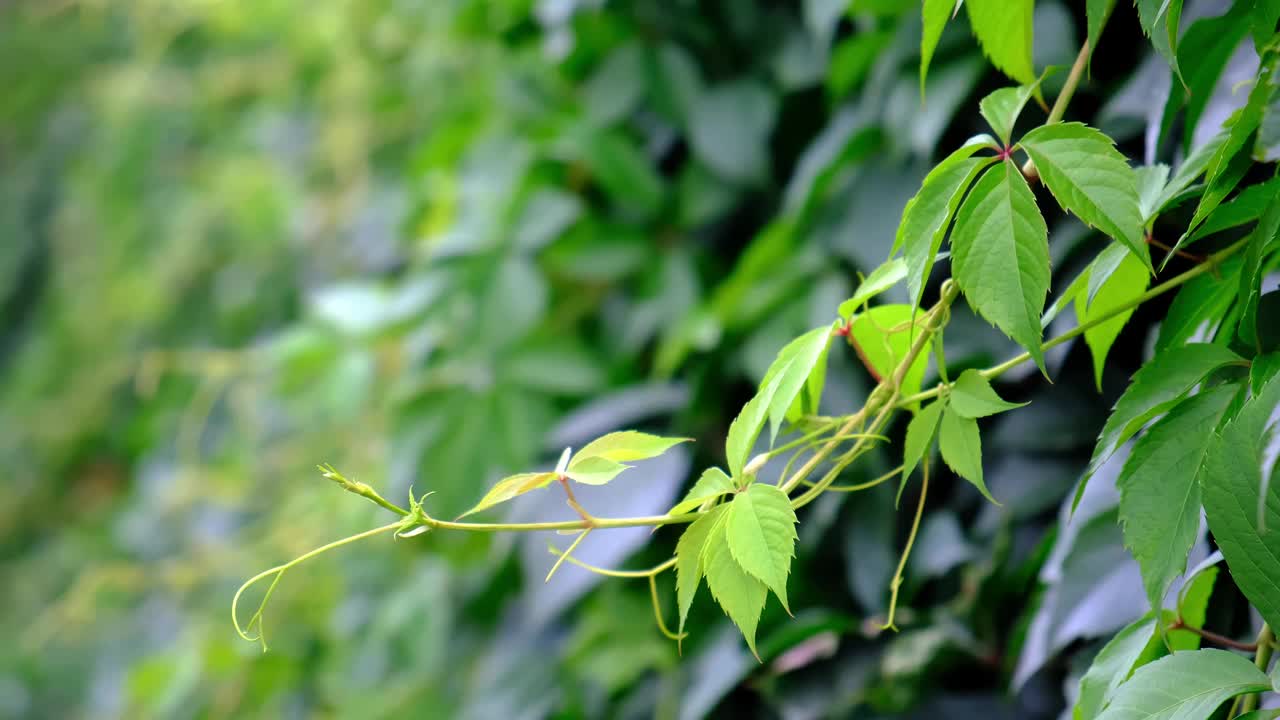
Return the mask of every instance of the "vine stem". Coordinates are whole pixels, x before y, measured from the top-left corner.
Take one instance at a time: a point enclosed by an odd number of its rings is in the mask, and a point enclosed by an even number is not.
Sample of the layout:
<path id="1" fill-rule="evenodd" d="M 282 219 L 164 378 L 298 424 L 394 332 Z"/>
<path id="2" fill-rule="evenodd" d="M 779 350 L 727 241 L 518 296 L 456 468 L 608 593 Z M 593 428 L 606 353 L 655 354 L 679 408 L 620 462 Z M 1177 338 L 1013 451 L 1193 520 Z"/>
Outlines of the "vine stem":
<path id="1" fill-rule="evenodd" d="M 1268 624 L 1264 622 L 1256 640 L 1257 648 L 1255 655 L 1255 666 L 1265 674 L 1273 656 L 1275 637 L 1274 631 Z M 1258 709 L 1260 702 L 1260 694 L 1252 694 L 1246 697 L 1241 704 L 1241 714 Z"/>
<path id="2" fill-rule="evenodd" d="M 1195 278 L 1212 270 L 1245 247 L 1247 239 L 1238 242 L 1210 256 L 1202 263 L 1156 286 L 1139 296 L 1043 343 L 1040 348 L 1042 352 L 1062 344 L 1075 337 L 1169 291 L 1177 288 Z M 983 377 L 991 379 L 1031 359 L 1030 352 L 1024 352 L 1004 362 L 981 371 Z M 944 388 L 950 388 L 949 383 L 940 383 L 933 388 L 899 399 L 897 405 L 902 407 L 933 398 L 941 394 Z"/>
<path id="3" fill-rule="evenodd" d="M 1051 109 L 1045 124 L 1050 125 L 1061 121 L 1088 64 L 1091 48 L 1087 39 L 1082 46 L 1072 66 L 1068 76 Z M 1030 181 L 1038 178 L 1038 172 L 1032 161 L 1028 159 L 1022 167 L 1022 173 Z"/>
<path id="4" fill-rule="evenodd" d="M 885 624 L 880 628 L 884 630 L 892 629 L 896 631 L 895 616 L 899 590 L 903 580 L 903 575 L 913 546 L 917 536 L 925 505 L 929 482 L 929 461 L 926 455 L 922 463 L 922 483 L 920 495 L 907 540 L 893 579 L 890 586 L 891 594 L 888 612 Z"/>

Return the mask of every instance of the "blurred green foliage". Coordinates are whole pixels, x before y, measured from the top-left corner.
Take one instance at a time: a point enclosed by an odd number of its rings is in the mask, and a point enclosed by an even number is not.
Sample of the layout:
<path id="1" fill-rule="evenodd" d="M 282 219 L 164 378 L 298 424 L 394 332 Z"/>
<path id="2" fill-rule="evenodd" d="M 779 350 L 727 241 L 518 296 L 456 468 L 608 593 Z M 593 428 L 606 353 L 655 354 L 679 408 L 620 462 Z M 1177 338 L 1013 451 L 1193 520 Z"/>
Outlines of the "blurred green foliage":
<path id="1" fill-rule="evenodd" d="M 607 583 L 569 566 L 544 586 L 554 536 L 437 535 L 351 547 L 290 573 L 268 609 L 271 652 L 237 640 L 226 613 L 231 593 L 253 571 L 389 520 L 320 480 L 315 464 L 328 461 L 394 499 L 429 490 L 437 517 L 458 515 L 504 473 L 551 466 L 561 449 L 624 426 L 697 437 L 588 500 L 600 514 L 662 512 L 690 481 L 690 468 L 716 464 L 726 428 L 780 346 L 800 331 L 829 321 L 857 277 L 887 256 L 900 213 L 932 162 L 981 127 L 975 98 L 1007 82 L 984 61 L 960 17 L 944 32 L 920 99 L 918 4 L 904 1 L 462 0 L 21 0 L 0 5 L 0 456 L 7 478 L 0 508 L 1 717 L 697 717 L 713 712 L 789 718 L 906 713 L 921 717 L 1051 718 L 1062 708 L 1063 677 L 1084 667 L 1064 654 L 1142 614 L 1141 588 L 1105 497 L 1089 496 L 1061 543 L 1056 509 L 1077 478 L 1113 394 L 1141 358 L 1143 316 L 1114 349 L 1104 397 L 1072 390 L 1093 385 L 1087 349 L 1049 358 L 1068 378 L 1051 387 L 1014 378 L 1005 395 L 1038 402 L 990 428 L 987 482 L 1004 507 L 986 507 L 971 486 L 949 480 L 925 522 L 899 612 L 900 635 L 874 632 L 903 533 L 891 489 L 819 501 L 803 515 L 792 599 L 796 620 L 766 611 L 757 666 L 717 608 L 704 601 L 682 658 L 652 623 L 645 583 Z M 1072 112 L 1140 150 L 1145 128 L 1159 127 L 1170 76 L 1129 13 L 1109 27 Z M 1070 64 L 1085 30 L 1083 7 L 1043 0 L 1035 10 L 1035 66 Z M 676 533 L 638 529 L 593 535 L 579 555 L 603 566 L 635 566 L 669 557 Z M 1010 356 L 1013 344 L 958 308 L 946 352 L 955 371 Z M 1041 599 L 1057 592 L 1059 608 L 1099 605 L 1037 650 L 1022 648 Z M 869 384 L 854 358 L 832 352 L 826 412 L 857 408 Z M 1056 271 L 1079 270 L 1081 227 L 1050 224 Z M 515 503 L 516 517 L 572 517 L 557 497 Z M 1130 575 L 1101 589 L 1094 569 L 1110 562 Z M 895 464 L 886 456 L 868 465 L 868 477 Z M 1021 653 L 1018 694 L 1005 694 Z"/>

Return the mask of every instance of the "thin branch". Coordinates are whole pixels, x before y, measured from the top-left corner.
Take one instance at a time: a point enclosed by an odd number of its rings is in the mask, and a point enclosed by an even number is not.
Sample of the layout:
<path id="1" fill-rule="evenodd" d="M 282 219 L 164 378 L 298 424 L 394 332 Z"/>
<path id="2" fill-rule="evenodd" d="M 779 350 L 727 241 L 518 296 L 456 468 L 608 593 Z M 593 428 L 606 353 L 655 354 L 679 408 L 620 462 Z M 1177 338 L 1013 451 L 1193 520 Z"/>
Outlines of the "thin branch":
<path id="1" fill-rule="evenodd" d="M 1180 619 L 1167 626 L 1170 632 L 1181 630 L 1188 631 L 1213 644 L 1245 652 L 1256 652 L 1259 648 L 1258 643 L 1244 643 L 1204 629 L 1187 625 Z"/>

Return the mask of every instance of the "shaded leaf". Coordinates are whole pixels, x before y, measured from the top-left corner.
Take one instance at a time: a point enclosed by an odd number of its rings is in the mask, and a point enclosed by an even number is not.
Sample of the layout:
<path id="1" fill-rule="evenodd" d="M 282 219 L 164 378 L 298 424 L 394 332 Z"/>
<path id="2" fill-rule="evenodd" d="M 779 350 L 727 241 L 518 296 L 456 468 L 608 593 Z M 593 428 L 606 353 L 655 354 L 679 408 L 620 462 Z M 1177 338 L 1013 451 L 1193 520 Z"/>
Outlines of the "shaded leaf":
<path id="1" fill-rule="evenodd" d="M 1078 294 L 1075 299 L 1075 311 L 1080 326 L 1091 322 L 1131 303 L 1145 292 L 1150 283 L 1151 275 L 1138 257 L 1124 250 L 1123 246 L 1115 245 L 1119 253 L 1111 253 L 1118 258 L 1119 262 L 1094 293 L 1094 273 L 1101 275 L 1105 268 L 1097 261 L 1090 268 L 1090 292 Z M 1107 356 L 1112 345 L 1136 309 L 1136 305 L 1085 331 L 1084 336 L 1092 355 L 1096 387 L 1101 388 L 1102 376 Z"/>
<path id="2" fill-rule="evenodd" d="M 904 442 L 904 459 L 902 476 L 905 480 L 928 452 L 934 438 L 942 413 L 944 403 L 936 401 L 924 407 L 917 412 L 908 425 Z"/>
<path id="3" fill-rule="evenodd" d="M 1153 607 L 1160 607 L 1171 582 L 1185 571 L 1188 554 L 1199 532 L 1201 494 L 1198 482 L 1198 473 L 1208 447 L 1209 439 L 1235 393 L 1235 387 L 1223 386 L 1204 391 L 1179 404 L 1144 434 L 1136 443 L 1117 481 L 1121 496 L 1119 510 L 1126 546 L 1138 561 L 1149 601 Z"/>
<path id="4" fill-rule="evenodd" d="M 856 345 L 861 359 L 870 366 L 879 379 L 888 378 L 907 357 L 913 340 L 920 335 L 912 330 L 915 312 L 913 306 L 896 304 L 878 306 L 854 317 L 850 327 L 850 338 Z M 903 395 L 914 394 L 920 390 L 927 365 L 930 345 L 927 343 L 904 375 L 900 390 Z"/>
<path id="5" fill-rule="evenodd" d="M 771 425 L 771 436 L 775 438 L 782 423 L 786 419 L 816 412 L 825 376 L 825 364 L 827 349 L 832 333 L 831 326 L 821 326 L 802 335 L 784 346 L 768 369 L 761 383 L 761 391 L 777 383 L 768 403 L 768 415 Z"/>
<path id="6" fill-rule="evenodd" d="M 840 317 L 847 319 L 869 300 L 895 285 L 907 276 L 907 263 L 901 259 L 891 259 L 879 267 L 869 275 L 859 285 L 853 296 L 839 305 L 837 312 Z"/>
<path id="7" fill-rule="evenodd" d="M 1080 681 L 1078 697 L 1072 711 L 1072 720 L 1094 720 L 1102 711 L 1120 685 L 1130 676 L 1143 653 L 1153 639 L 1156 627 L 1156 618 L 1150 613 L 1121 630 L 1101 649 Z"/>
<path id="8" fill-rule="evenodd" d="M 1204 649 L 1170 655 L 1140 668 L 1117 691 L 1111 704 L 1099 718 L 1105 720 L 1203 720 L 1226 701 L 1238 695 L 1266 690 L 1270 685 L 1265 675 L 1248 659 L 1224 650 Z"/>

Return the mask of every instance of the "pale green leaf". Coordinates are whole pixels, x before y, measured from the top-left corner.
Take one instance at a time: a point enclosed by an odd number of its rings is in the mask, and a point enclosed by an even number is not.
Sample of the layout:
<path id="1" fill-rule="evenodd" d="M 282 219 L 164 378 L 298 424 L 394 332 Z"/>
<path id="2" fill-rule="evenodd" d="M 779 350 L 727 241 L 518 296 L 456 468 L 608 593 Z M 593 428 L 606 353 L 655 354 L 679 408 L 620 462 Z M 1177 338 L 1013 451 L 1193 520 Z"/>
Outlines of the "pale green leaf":
<path id="1" fill-rule="evenodd" d="M 700 506 L 708 500 L 732 493 L 736 490 L 730 477 L 717 467 L 706 469 L 682 500 L 668 511 L 668 515 L 681 515 L 692 511 Z"/>
<path id="2" fill-rule="evenodd" d="M 1044 371 L 1040 319 L 1050 282 L 1050 267 L 1046 226 L 1031 191 L 1021 173 L 1011 160 L 1006 160 L 981 177 L 959 210 L 952 241 L 954 275 L 966 297 L 980 315 L 994 324 L 1029 351 L 1038 366 Z"/>
<path id="3" fill-rule="evenodd" d="M 991 495 L 986 486 L 983 475 L 981 441 L 979 430 L 976 420 L 963 417 L 948 406 L 943 412 L 939 434 L 939 445 L 942 458 L 952 470 L 975 486 L 983 496 L 994 504 L 1000 505 Z"/>
<path id="4" fill-rule="evenodd" d="M 772 589 L 786 609 L 788 606 L 786 586 L 797 537 L 796 528 L 797 518 L 787 495 L 775 485 L 755 483 L 737 495 L 729 505 L 726 527 L 730 552 L 740 567 Z"/>
<path id="5" fill-rule="evenodd" d="M 781 373 L 775 373 L 769 382 L 763 384 L 752 399 L 747 402 L 729 427 L 726 440 L 726 455 L 730 474 L 735 477 L 740 476 L 747 459 L 768 416 L 770 404 L 783 377 Z"/>
<path id="6" fill-rule="evenodd" d="M 950 396 L 950 405 L 959 416 L 967 418 L 978 418 L 985 417 L 1016 408 L 1024 406 L 1028 403 L 1013 403 L 1002 400 L 992 387 L 988 379 L 976 370 L 970 369 L 963 372 L 957 379 L 952 388 Z"/>
<path id="7" fill-rule="evenodd" d="M 802 335 L 784 346 L 768 369 L 761 383 L 761 392 L 776 383 L 776 388 L 771 395 L 768 404 L 768 415 L 771 425 L 771 436 L 775 438 L 783 421 L 789 417 L 794 419 L 796 415 L 816 412 L 825 374 L 825 364 L 827 349 L 832 333 L 832 326 L 821 326 Z M 792 412 L 798 402 L 799 410 Z"/>
<path id="8" fill-rule="evenodd" d="M 1181 81 L 1181 71 L 1177 56 L 1178 34 L 1182 4 L 1182 0 L 1137 0 L 1137 6 L 1140 22 L 1144 32 L 1150 39 L 1154 48 L 1168 63 Z"/>
<path id="9" fill-rule="evenodd" d="M 1034 0 L 966 0 L 965 5 L 967 9 L 971 26 L 986 56 L 991 60 L 992 64 L 1011 78 L 1022 83 L 1032 83 L 1035 79 L 1032 61 Z"/>
<path id="10" fill-rule="evenodd" d="M 1140 208 L 1136 176 L 1124 157 L 1116 150 L 1111 139 L 1097 130 L 1080 123 L 1056 123 L 1035 128 L 1020 139 L 1019 144 L 1028 154 L 1045 184 L 1063 208 L 1075 214 L 1089 226 L 1096 227 L 1115 239 L 1123 243 L 1150 268 L 1150 261 L 1143 235 L 1143 216 Z"/>
<path id="11" fill-rule="evenodd" d="M 494 485 L 476 505 L 458 517 L 463 517 L 477 513 L 530 491 L 544 487 L 555 481 L 558 476 L 554 473 L 545 472 L 541 473 L 524 473 L 510 476 L 503 479 Z"/>
<path id="12" fill-rule="evenodd" d="M 905 207 L 895 240 L 893 252 L 902 246 L 906 262 L 908 290 L 911 305 L 919 305 L 923 291 L 947 230 L 966 191 L 981 171 L 995 161 L 994 157 L 970 157 L 979 149 L 994 146 L 994 141 L 984 135 L 971 140 L 955 151 L 930 171 L 924 180 L 921 188 Z"/>
<path id="13" fill-rule="evenodd" d="M 1154 218 L 1159 208 L 1160 200 L 1168 181 L 1170 170 L 1169 166 L 1161 163 L 1139 167 L 1134 170 L 1138 194 L 1139 213 L 1144 224 L 1150 223 Z"/>
<path id="14" fill-rule="evenodd" d="M 1015 87 L 1001 88 L 990 93 L 979 102 L 979 111 L 1005 147 L 1010 145 L 1012 131 L 1017 119 L 1028 100 L 1034 96 L 1038 89 L 1039 81 Z"/>
<path id="15" fill-rule="evenodd" d="M 850 339 L 855 343 L 860 359 L 869 366 L 878 380 L 890 377 L 906 358 L 914 338 L 919 337 L 919 330 L 912 331 L 914 308 L 909 305 L 894 304 L 878 306 L 854 317 L 850 325 Z M 903 395 L 914 394 L 920 390 L 928 361 L 929 343 L 926 344 L 904 375 L 900 390 Z"/>
<path id="16" fill-rule="evenodd" d="M 1080 681 L 1078 696 L 1072 712 L 1072 720 L 1093 720 L 1099 715 L 1118 687 L 1129 677 L 1142 654 L 1154 637 L 1157 620 L 1150 613 L 1121 630 L 1101 649 Z"/>
<path id="17" fill-rule="evenodd" d="M 1235 387 L 1223 386 L 1202 392 L 1179 404 L 1138 439 L 1117 480 L 1120 493 L 1119 514 L 1124 533 L 1124 542 L 1139 564 L 1151 607 L 1160 607 L 1172 581 L 1185 571 L 1189 551 L 1196 539 L 1199 527 L 1201 494 L 1198 482 L 1198 471 L 1206 452 L 1211 434 L 1235 393 Z"/>
<path id="18" fill-rule="evenodd" d="M 907 264 L 903 259 L 895 258 L 884 263 L 864 279 L 859 285 L 853 296 L 840 304 L 837 311 L 839 316 L 846 320 L 869 300 L 895 285 L 906 277 L 907 271 Z"/>
<path id="19" fill-rule="evenodd" d="M 905 480 L 925 456 L 929 449 L 934 439 L 944 406 L 943 402 L 936 401 L 918 410 L 908 425 L 904 442 L 904 459 L 902 476 Z"/>
<path id="20" fill-rule="evenodd" d="M 755 636 L 758 622 L 766 600 L 768 589 L 765 584 L 745 571 L 734 559 L 730 550 L 727 535 L 727 511 L 719 516 L 709 532 L 703 548 L 701 563 L 711 593 L 729 617 L 739 628 L 753 654 L 759 657 L 755 644 Z"/>
<path id="21" fill-rule="evenodd" d="M 589 443 L 578 451 L 568 465 L 569 470 L 573 470 L 588 459 L 597 457 L 618 462 L 624 462 L 647 459 L 660 455 L 675 445 L 685 442 L 690 442 L 691 438 L 667 438 L 636 431 L 622 431 L 608 434 Z"/>
<path id="22" fill-rule="evenodd" d="M 632 466 L 617 462 L 606 457 L 597 455 L 576 459 L 571 462 L 569 468 L 564 474 L 576 482 L 591 485 L 602 485 L 609 482 L 620 473 Z"/>
<path id="23" fill-rule="evenodd" d="M 1100 434 L 1085 475 L 1086 480 L 1102 466 L 1123 443 L 1154 417 L 1169 410 L 1210 373 L 1228 364 L 1242 362 L 1240 357 L 1222 346 L 1204 343 L 1195 343 L 1173 347 L 1156 356 L 1135 373 L 1129 386 L 1116 403 Z M 1085 486 L 1082 482 L 1077 493 L 1077 498 Z"/>
<path id="24" fill-rule="evenodd" d="M 1108 708 L 1099 716 L 1099 720 L 1204 720 L 1228 700 L 1238 695 L 1263 691 L 1270 687 L 1267 677 L 1253 665 L 1251 660 L 1225 650 L 1203 649 L 1195 651 L 1176 653 L 1139 668 L 1128 681 L 1120 686 Z"/>
<path id="25" fill-rule="evenodd" d="M 1277 410 L 1280 406 L 1280 379 L 1273 379 L 1256 395 L 1245 403 L 1237 415 L 1211 440 L 1201 474 L 1202 499 L 1209 526 L 1236 584 L 1271 627 L 1280 627 L 1280 483 L 1273 482 L 1265 487 L 1262 463 L 1263 448 L 1267 439 L 1277 431 Z"/>
<path id="26" fill-rule="evenodd" d="M 1105 267 L 1097 261 L 1090 268 L 1090 293 L 1077 295 L 1075 301 L 1075 312 L 1080 325 L 1086 324 L 1128 305 L 1145 292 L 1150 282 L 1151 275 L 1140 259 L 1118 245 L 1114 245 L 1122 254 L 1112 253 L 1118 257 L 1119 263 Z M 1084 336 L 1093 358 L 1096 385 L 1100 389 L 1106 359 L 1112 345 L 1136 309 L 1134 305 L 1105 321 L 1086 330 Z M 1108 267 L 1114 268 L 1105 278 L 1094 294 L 1093 274 L 1103 275 Z"/>
<path id="27" fill-rule="evenodd" d="M 724 506 L 718 506 L 690 524 L 681 535 L 676 548 L 676 577 L 679 624 L 678 634 L 683 634 L 685 623 L 703 573 L 702 559 L 704 548 L 712 530 L 723 515 Z"/>

